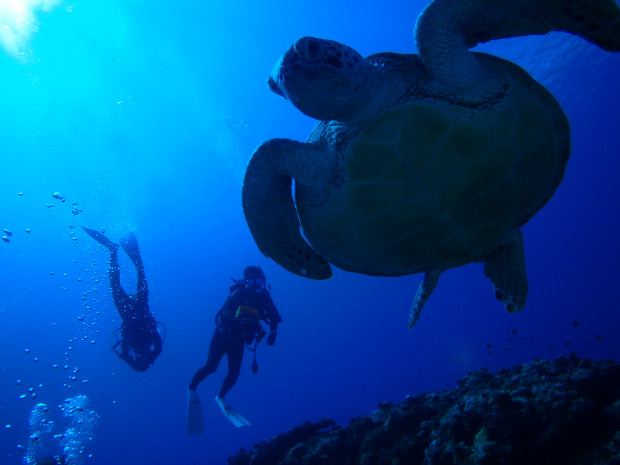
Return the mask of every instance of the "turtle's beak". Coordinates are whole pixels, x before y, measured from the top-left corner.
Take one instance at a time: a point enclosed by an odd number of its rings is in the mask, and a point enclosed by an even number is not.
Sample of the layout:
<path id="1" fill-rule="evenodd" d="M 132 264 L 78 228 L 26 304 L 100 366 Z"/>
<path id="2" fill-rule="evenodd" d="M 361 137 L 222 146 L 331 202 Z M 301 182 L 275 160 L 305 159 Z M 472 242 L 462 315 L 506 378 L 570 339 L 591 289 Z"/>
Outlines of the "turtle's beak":
<path id="1" fill-rule="evenodd" d="M 270 90 L 279 95 L 285 98 L 287 98 L 285 96 L 280 89 L 277 83 L 272 76 L 269 76 L 268 81 L 267 80 Z"/>
<path id="2" fill-rule="evenodd" d="M 268 80 L 268 84 L 271 90 L 277 94 L 282 96 L 296 106 L 301 98 L 315 87 L 317 82 L 330 78 L 329 74 L 333 72 L 331 67 L 322 65 L 322 60 L 325 55 L 325 47 L 321 47 L 318 39 L 306 37 L 299 40 L 287 50 L 274 66 Z"/>
<path id="3" fill-rule="evenodd" d="M 282 70 L 286 56 L 290 54 L 290 49 L 285 55 L 278 60 L 274 66 L 268 79 L 268 84 L 270 89 L 275 93 L 285 98 L 287 98 L 283 91 L 280 87 L 283 75 Z"/>

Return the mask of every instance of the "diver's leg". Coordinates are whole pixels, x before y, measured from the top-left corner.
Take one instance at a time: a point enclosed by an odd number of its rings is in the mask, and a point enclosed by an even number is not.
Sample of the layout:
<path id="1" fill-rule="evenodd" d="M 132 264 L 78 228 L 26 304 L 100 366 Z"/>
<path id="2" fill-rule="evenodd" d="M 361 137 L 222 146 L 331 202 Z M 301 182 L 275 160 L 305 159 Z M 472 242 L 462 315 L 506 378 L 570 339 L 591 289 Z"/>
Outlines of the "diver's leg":
<path id="1" fill-rule="evenodd" d="M 225 338 L 221 334 L 218 329 L 216 329 L 213 336 L 210 344 L 208 356 L 206 364 L 204 366 L 197 370 L 190 384 L 189 389 L 195 391 L 197 387 L 206 377 L 215 372 L 223 356 L 226 352 L 227 347 Z"/>
<path id="2" fill-rule="evenodd" d="M 121 318 L 123 318 L 127 308 L 129 308 L 128 303 L 129 299 L 125 291 L 122 289 L 120 281 L 120 270 L 117 249 L 110 249 L 110 259 L 109 268 L 110 286 L 112 293 L 113 300 Z"/>
<path id="3" fill-rule="evenodd" d="M 134 265 L 135 266 L 138 278 L 137 283 L 137 291 L 138 303 L 144 306 L 148 303 L 148 288 L 142 259 L 136 236 L 132 231 L 119 240 L 121 246 L 131 260 Z"/>
<path id="4" fill-rule="evenodd" d="M 230 344 L 227 354 L 228 364 L 228 372 L 222 384 L 221 390 L 217 396 L 222 400 L 235 383 L 239 375 L 241 367 L 244 350 L 244 345 L 243 341 L 236 341 Z"/>
<path id="5" fill-rule="evenodd" d="M 148 305 L 148 285 L 146 279 L 143 265 L 141 260 L 139 263 L 135 265 L 138 279 L 137 280 L 137 294 L 138 304 L 144 306 Z"/>
<path id="6" fill-rule="evenodd" d="M 136 267 L 142 264 L 142 261 L 138 244 L 137 239 L 134 233 L 130 232 L 119 240 L 121 246 L 127 254 Z"/>

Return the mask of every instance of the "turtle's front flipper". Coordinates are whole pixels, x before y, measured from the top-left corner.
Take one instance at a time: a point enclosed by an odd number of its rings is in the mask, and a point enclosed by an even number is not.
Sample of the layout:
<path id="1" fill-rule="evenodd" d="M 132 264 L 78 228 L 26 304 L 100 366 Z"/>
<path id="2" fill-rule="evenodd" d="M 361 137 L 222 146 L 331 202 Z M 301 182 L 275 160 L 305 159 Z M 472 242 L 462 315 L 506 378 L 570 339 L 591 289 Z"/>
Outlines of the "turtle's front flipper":
<path id="1" fill-rule="evenodd" d="M 484 268 L 486 276 L 489 277 L 492 283 L 496 298 L 504 303 L 507 311 L 513 313 L 520 311 L 525 304 L 528 290 L 524 253 L 523 236 L 519 229 L 515 229 L 508 232 L 504 237 L 498 249 L 492 254 L 486 258 Z"/>
<path id="2" fill-rule="evenodd" d="M 467 50 L 481 43 L 496 39 L 529 35 L 539 35 L 554 31 L 563 31 L 578 35 L 608 51 L 620 51 L 620 9 L 615 0 L 433 0 L 420 15 L 416 24 L 415 37 L 421 60 L 431 76 L 454 91 L 460 89 L 471 99 L 481 92 L 499 92 L 503 83 L 491 75 L 480 64 L 477 57 Z M 467 91 L 471 85 L 476 87 L 468 95 Z"/>
<path id="3" fill-rule="evenodd" d="M 425 273 L 424 277 L 417 290 L 409 315 L 409 328 L 412 329 L 417 322 L 420 316 L 421 309 L 432 293 L 437 283 L 442 270 L 430 270 Z"/>
<path id="4" fill-rule="evenodd" d="M 292 178 L 302 179 L 306 176 L 328 176 L 329 173 L 322 171 L 308 144 L 286 139 L 273 139 L 262 144 L 254 153 L 247 168 L 242 193 L 243 210 L 251 233 L 260 251 L 286 269 L 301 276 L 316 279 L 326 279 L 332 276 L 331 269 L 326 259 L 316 253 L 302 237 L 300 231 L 300 224 L 291 191 Z"/>

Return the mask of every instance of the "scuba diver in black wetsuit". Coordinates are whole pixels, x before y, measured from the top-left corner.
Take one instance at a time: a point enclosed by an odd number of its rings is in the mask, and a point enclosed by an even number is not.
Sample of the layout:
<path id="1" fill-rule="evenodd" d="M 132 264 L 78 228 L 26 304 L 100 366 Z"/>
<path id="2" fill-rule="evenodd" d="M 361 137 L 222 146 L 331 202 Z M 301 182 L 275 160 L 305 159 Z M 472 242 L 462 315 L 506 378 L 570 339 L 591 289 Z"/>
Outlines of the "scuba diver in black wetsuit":
<path id="1" fill-rule="evenodd" d="M 266 344 L 271 346 L 275 343 L 278 325 L 282 320 L 266 287 L 265 276 L 261 268 L 257 266 L 249 266 L 244 271 L 244 279 L 236 282 L 222 308 L 215 316 L 216 327 L 211 340 L 206 364 L 195 373 L 189 387 L 188 434 L 201 433 L 202 413 L 198 414 L 200 418 L 195 422 L 192 418 L 192 403 L 197 410 L 200 406 L 196 391 L 198 385 L 209 375 L 215 372 L 223 356 L 227 354 L 228 372 L 215 399 L 227 418 L 237 426 L 249 425 L 249 422 L 229 406 L 224 399 L 226 395 L 235 383 L 240 372 L 245 344 L 258 343 L 266 334 L 260 323 L 261 320 L 268 322 L 270 329 Z M 255 373 L 258 367 L 255 360 L 252 368 Z"/>
<path id="2" fill-rule="evenodd" d="M 120 245 L 134 264 L 137 274 L 137 293 L 128 295 L 121 286 L 118 256 L 118 249 L 119 245 L 111 241 L 100 232 L 82 227 L 86 232 L 98 242 L 110 250 L 109 274 L 113 300 L 119 314 L 122 319 L 122 325 L 115 333 L 120 332 L 120 338 L 112 347 L 116 354 L 136 371 L 146 371 L 162 351 L 162 339 L 157 327 L 157 323 L 150 312 L 148 302 L 148 288 L 143 265 L 136 237 L 132 232 L 120 239 Z"/>
<path id="3" fill-rule="evenodd" d="M 62 455 L 64 456 L 57 456 L 45 458 L 34 462 L 34 465 L 65 465 L 67 464 L 66 459 L 66 455 Z"/>

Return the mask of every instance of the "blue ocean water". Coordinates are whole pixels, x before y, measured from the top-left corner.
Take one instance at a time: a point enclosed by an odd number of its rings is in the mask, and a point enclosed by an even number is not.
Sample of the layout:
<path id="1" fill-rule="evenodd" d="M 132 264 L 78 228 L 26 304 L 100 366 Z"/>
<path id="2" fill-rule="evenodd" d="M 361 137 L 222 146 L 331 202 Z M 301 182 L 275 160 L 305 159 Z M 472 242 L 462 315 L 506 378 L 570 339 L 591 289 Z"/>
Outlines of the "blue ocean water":
<path id="1" fill-rule="evenodd" d="M 69 424 L 56 406 L 84 394 L 99 417 L 82 462 L 90 464 L 221 464 L 240 449 L 269 438 L 304 421 L 329 416 L 344 424 L 352 417 L 372 411 L 379 401 L 398 401 L 408 394 L 451 388 L 464 374 L 484 366 L 492 370 L 572 352 L 583 357 L 620 359 L 617 336 L 620 325 L 619 161 L 620 55 L 603 52 L 578 38 L 560 33 L 499 41 L 478 48 L 519 63 L 556 96 L 571 122 L 573 150 L 564 181 L 550 202 L 523 228 L 530 292 L 524 311 L 510 316 L 495 298 L 479 263 L 444 272 L 415 329 L 407 330 L 407 313 L 421 276 L 374 278 L 336 270 L 333 279 L 321 283 L 294 276 L 260 254 L 248 231 L 240 205 L 241 182 L 251 153 L 261 141 L 278 136 L 305 140 L 314 122 L 267 88 L 266 79 L 279 56 L 298 38 L 309 34 L 346 43 L 365 55 L 383 51 L 414 53 L 413 24 L 426 1 L 392 1 L 389 8 L 370 1 L 258 2 L 245 1 L 215 2 L 0 0 L 0 228 L 13 232 L 0 247 L 0 464 L 22 464 L 29 440 L 29 415 L 37 403 L 46 403 L 59 433 Z M 185 435 L 186 389 L 195 370 L 204 363 L 215 314 L 227 296 L 231 276 L 238 279 L 247 264 L 258 264 L 264 269 L 283 320 L 275 347 L 258 346 L 259 374 L 250 373 L 251 354 L 246 353 L 242 374 L 227 399 L 248 417 L 253 426 L 236 430 L 222 415 L 213 401 L 225 372 L 225 364 L 199 387 L 206 417 L 206 434 L 201 437 Z M 168 330 L 162 354 L 148 371 L 135 374 L 109 348 L 110 335 L 120 324 L 109 293 L 106 273 L 108 256 L 80 227 L 103 228 L 114 241 L 132 229 L 138 237 L 150 287 L 151 309 Z M 136 282 L 129 261 L 122 255 L 127 289 Z M 58 191 L 66 201 L 52 197 Z"/>

